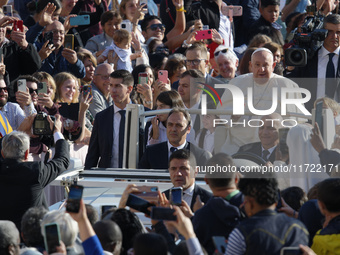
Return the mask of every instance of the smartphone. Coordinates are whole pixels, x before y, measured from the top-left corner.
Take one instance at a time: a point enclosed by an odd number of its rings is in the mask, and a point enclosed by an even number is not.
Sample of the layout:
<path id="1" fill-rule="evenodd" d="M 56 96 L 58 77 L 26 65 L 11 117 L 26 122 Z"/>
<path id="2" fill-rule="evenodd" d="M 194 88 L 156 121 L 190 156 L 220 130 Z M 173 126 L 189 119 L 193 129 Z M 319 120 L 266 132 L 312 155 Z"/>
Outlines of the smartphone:
<path id="1" fill-rule="evenodd" d="M 320 101 L 316 104 L 315 117 L 315 122 L 319 123 L 318 124 L 321 136 L 323 137 L 323 102 L 322 100 Z"/>
<path id="2" fill-rule="evenodd" d="M 71 17 L 70 20 L 70 24 L 71 26 L 82 25 L 89 25 L 90 23 L 90 16 L 88 15 L 79 15 L 75 17 Z"/>
<path id="3" fill-rule="evenodd" d="M 242 16 L 243 12 L 243 10 L 242 6 L 230 6 L 222 5 L 222 7 L 221 11 L 223 15 L 231 17 L 229 16 Z"/>
<path id="4" fill-rule="evenodd" d="M 136 193 L 132 193 L 135 195 L 150 202 L 158 202 L 158 187 L 156 186 L 147 186 L 143 185 L 145 186 L 139 186 L 135 187 L 141 192 Z"/>
<path id="5" fill-rule="evenodd" d="M 285 247 L 281 249 L 280 254 L 281 255 L 299 255 L 304 253 L 300 250 L 300 248 L 299 247 Z"/>
<path id="6" fill-rule="evenodd" d="M 129 194 L 129 196 L 126 205 L 138 211 L 145 213 L 146 215 L 150 215 L 150 210 L 149 212 L 148 207 L 154 207 L 154 205 L 149 202 L 148 201 L 137 196 L 133 194 Z"/>
<path id="7" fill-rule="evenodd" d="M 17 81 L 18 91 L 26 92 L 26 79 L 20 79 Z"/>
<path id="8" fill-rule="evenodd" d="M 17 31 L 24 32 L 23 21 L 21 20 L 15 20 L 13 24 L 13 31 Z"/>
<path id="9" fill-rule="evenodd" d="M 71 185 L 67 200 L 66 211 L 71 212 L 78 213 L 80 208 L 80 202 L 82 198 L 83 190 L 83 186 L 79 185 Z"/>
<path id="10" fill-rule="evenodd" d="M 170 189 L 170 200 L 171 204 L 179 206 L 182 204 L 183 197 L 182 199 L 183 194 L 183 190 L 182 187 L 175 187 Z"/>
<path id="11" fill-rule="evenodd" d="M 221 254 L 225 254 L 225 252 L 227 247 L 226 240 L 224 236 L 212 236 L 212 238 L 214 245 L 217 251 L 218 250 Z"/>
<path id="12" fill-rule="evenodd" d="M 280 148 L 279 148 L 282 154 L 288 154 L 288 147 L 286 142 L 288 133 L 290 129 L 288 128 L 279 128 L 278 133 L 279 131 L 279 142 Z"/>
<path id="13" fill-rule="evenodd" d="M 146 14 L 147 12 L 148 14 L 148 5 L 147 7 L 148 1 L 146 0 L 140 0 L 140 5 L 141 5 L 145 4 L 143 8 L 142 12 Z"/>
<path id="14" fill-rule="evenodd" d="M 120 25 L 121 29 L 124 29 L 131 33 L 132 31 L 132 29 L 131 22 L 127 20 L 123 20 Z"/>
<path id="15" fill-rule="evenodd" d="M 144 72 L 143 73 L 139 73 L 138 76 L 138 84 L 147 84 L 148 82 L 148 73 Z"/>
<path id="16" fill-rule="evenodd" d="M 48 254 L 51 254 L 57 252 L 56 247 L 60 245 L 60 234 L 59 225 L 56 223 L 50 223 L 52 224 L 48 224 L 44 225 L 45 236 L 44 234 L 44 236 L 45 248 Z"/>
<path id="17" fill-rule="evenodd" d="M 161 220 L 176 221 L 178 216 L 174 215 L 175 210 L 170 208 L 158 207 L 152 207 L 151 214 L 151 219 L 157 220 Z"/>
<path id="18" fill-rule="evenodd" d="M 209 30 L 205 30 L 197 31 L 195 37 L 196 40 L 211 39 L 212 39 L 212 31 L 210 28 Z"/>
<path id="19" fill-rule="evenodd" d="M 37 84 L 38 90 L 38 94 L 39 97 L 43 97 L 43 95 L 39 95 L 41 93 L 47 94 L 47 83 L 45 82 L 40 82 Z"/>
<path id="20" fill-rule="evenodd" d="M 65 36 L 64 43 L 64 47 L 70 49 L 72 49 L 73 51 L 74 47 L 74 35 L 72 34 L 66 34 Z"/>
<path id="21" fill-rule="evenodd" d="M 102 215 L 107 211 L 113 208 L 117 208 L 117 206 L 113 205 L 102 205 L 101 208 L 101 215 Z"/>
<path id="22" fill-rule="evenodd" d="M 282 208 L 282 202 L 280 189 L 279 188 L 277 194 L 278 202 L 276 208 L 277 212 L 278 210 L 278 209 Z"/>
<path id="23" fill-rule="evenodd" d="M 84 85 L 82 89 L 83 93 L 83 95 L 86 97 L 89 93 L 90 98 L 92 95 L 92 86 L 90 85 Z"/>
<path id="24" fill-rule="evenodd" d="M 13 14 L 12 5 L 5 5 L 2 7 L 4 15 L 7 16 L 13 16 Z"/>
<path id="25" fill-rule="evenodd" d="M 52 45 L 53 47 L 53 32 L 51 31 L 47 32 L 44 34 L 44 39 L 45 43 L 47 41 L 49 41 L 48 45 Z"/>
<path id="26" fill-rule="evenodd" d="M 158 77 L 159 81 L 161 81 L 163 83 L 167 83 L 168 81 L 167 82 L 168 78 L 168 71 L 166 70 L 159 70 L 158 73 Z"/>

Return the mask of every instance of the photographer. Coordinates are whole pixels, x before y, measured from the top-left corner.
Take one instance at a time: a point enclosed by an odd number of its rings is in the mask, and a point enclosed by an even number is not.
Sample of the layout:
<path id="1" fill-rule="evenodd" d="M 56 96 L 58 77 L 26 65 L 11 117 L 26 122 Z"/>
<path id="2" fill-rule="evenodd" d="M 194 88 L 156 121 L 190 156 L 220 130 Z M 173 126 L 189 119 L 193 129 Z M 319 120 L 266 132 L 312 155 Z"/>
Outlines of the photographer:
<path id="1" fill-rule="evenodd" d="M 29 137 L 26 133 L 15 131 L 5 136 L 2 140 L 2 148 L 1 152 L 4 158 L 0 163 L 0 192 L 7 195 L 2 197 L 2 202 L 0 208 L 0 220 L 10 220 L 14 222 L 19 230 L 22 216 L 30 207 L 37 206 L 42 206 L 44 201 L 43 189 L 59 175 L 67 169 L 69 165 L 69 148 L 68 144 L 64 139 L 61 133 L 62 124 L 60 115 L 56 115 L 55 122 L 48 115 L 47 119 L 53 132 L 54 140 L 56 144 L 54 158 L 46 164 L 37 161 L 33 162 L 27 162 L 30 144 Z M 28 130 L 30 130 L 33 123 L 34 117 L 26 118 Z"/>
<path id="2" fill-rule="evenodd" d="M 307 79 L 307 82 L 299 83 L 300 87 L 308 89 L 311 93 L 311 100 L 305 104 L 307 110 L 311 110 L 316 99 L 326 96 L 339 102 L 340 102 L 340 90 L 338 86 L 340 66 L 339 65 L 339 55 L 340 49 L 339 45 L 340 33 L 340 14 L 331 14 L 324 18 L 324 29 L 328 30 L 328 34 L 324 41 L 322 46 L 318 49 L 312 58 L 308 60 L 307 65 L 303 67 L 297 67 L 287 76 L 290 78 L 315 78 L 313 79 Z"/>

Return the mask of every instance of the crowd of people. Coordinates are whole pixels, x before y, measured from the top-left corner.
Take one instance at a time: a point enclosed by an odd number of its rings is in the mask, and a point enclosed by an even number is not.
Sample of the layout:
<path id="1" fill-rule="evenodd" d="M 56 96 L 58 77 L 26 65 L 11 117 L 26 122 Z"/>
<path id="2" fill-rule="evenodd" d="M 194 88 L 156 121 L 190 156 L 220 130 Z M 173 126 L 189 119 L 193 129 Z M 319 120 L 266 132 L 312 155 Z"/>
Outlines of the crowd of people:
<path id="1" fill-rule="evenodd" d="M 336 1 L 317 0 L 316 4 L 326 36 L 315 49 L 308 45 L 305 65 L 289 66 L 293 59 L 285 59 L 284 50 L 300 46 L 297 35 L 304 30 L 305 19 L 312 19 L 306 12 L 308 1 L 251 0 L 247 1 L 199 0 L 151 0 L 147 2 L 132 0 L 10 0 L 0 2 L 0 84 L 0 191 L 3 204 L 0 208 L 0 254 L 44 253 L 44 225 L 58 222 L 61 240 L 56 252 L 66 254 L 269 254 L 280 254 L 281 248 L 294 247 L 304 254 L 340 254 L 339 198 L 340 182 L 337 167 L 340 163 L 340 61 L 340 18 Z M 171 205 L 171 191 L 158 192 L 157 206 L 174 208 L 175 221 L 160 221 L 152 219 L 152 229 L 147 231 L 134 212 L 125 207 L 130 193 L 141 193 L 136 185 L 127 185 L 117 208 L 98 216 L 95 208 L 81 202 L 79 213 L 67 213 L 63 210 L 47 212 L 50 201 L 46 200 L 44 188 L 68 168 L 72 157 L 80 158 L 86 170 L 94 168 L 122 168 L 125 138 L 126 109 L 128 104 L 141 104 L 145 111 L 170 109 L 168 113 L 155 114 L 139 132 L 139 150 L 138 169 L 167 169 L 173 186 L 183 188 L 182 204 Z M 205 178 L 209 191 L 196 184 L 195 177 L 202 168 L 226 166 L 239 172 L 205 172 Z M 242 166 L 235 159 L 241 157 L 250 160 L 262 173 L 241 173 Z M 317 120 L 311 125 L 312 110 L 314 115 L 322 113 L 330 122 L 323 125 Z M 226 241 L 222 252 L 213 238 L 222 236 Z M 266 169 L 294 169 L 290 171 L 276 171 L 275 175 Z M 197 114 L 202 108 L 209 109 L 208 114 Z M 216 114 L 209 110 L 222 110 L 225 114 Z M 19 243 L 24 243 L 26 247 L 20 249 Z"/>

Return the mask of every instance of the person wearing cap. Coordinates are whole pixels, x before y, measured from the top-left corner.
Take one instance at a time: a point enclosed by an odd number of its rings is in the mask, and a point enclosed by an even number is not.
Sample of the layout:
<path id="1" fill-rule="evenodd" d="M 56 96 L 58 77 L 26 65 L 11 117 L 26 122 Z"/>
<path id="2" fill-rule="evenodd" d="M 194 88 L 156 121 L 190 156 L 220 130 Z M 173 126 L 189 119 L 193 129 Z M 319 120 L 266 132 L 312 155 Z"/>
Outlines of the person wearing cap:
<path id="1" fill-rule="evenodd" d="M 273 104 L 273 88 L 278 88 L 278 95 L 277 106 L 275 111 L 280 113 L 281 107 L 281 96 L 280 98 L 281 88 L 289 88 L 294 89 L 299 88 L 297 84 L 288 79 L 273 73 L 275 65 L 273 54 L 268 48 L 260 48 L 255 50 L 251 57 L 250 66 L 252 73 L 241 75 L 231 80 L 229 84 L 233 85 L 242 90 L 245 99 L 245 112 L 249 111 L 247 105 L 249 89 L 253 91 L 252 96 L 252 105 L 257 110 L 270 110 Z M 222 148 L 222 152 L 229 154 L 236 153 L 240 146 L 245 144 L 259 142 L 258 129 L 247 125 L 248 121 L 251 119 L 260 119 L 260 116 L 232 116 L 221 116 L 222 119 L 226 119 L 230 122 L 228 124 L 237 122 L 242 124 L 237 124 L 229 125 L 229 135 L 225 144 Z M 218 104 L 218 109 L 235 110 L 233 107 L 234 98 L 229 89 L 225 89 L 221 99 L 222 104 Z M 291 99 L 302 99 L 301 93 L 293 92 L 287 96 Z M 287 112 L 298 112 L 298 108 L 294 105 L 288 103 L 287 108 Z M 258 126 L 260 123 L 253 121 L 252 125 Z M 243 126 L 243 120 L 246 124 Z"/>
<path id="2" fill-rule="evenodd" d="M 248 43 L 256 34 L 264 34 L 270 37 L 272 41 L 277 43 L 283 46 L 284 42 L 283 37 L 281 31 L 280 31 L 282 27 L 276 22 L 278 20 L 280 11 L 280 0 L 260 0 L 261 4 L 259 9 L 261 16 L 256 22 L 251 25 L 248 36 Z"/>

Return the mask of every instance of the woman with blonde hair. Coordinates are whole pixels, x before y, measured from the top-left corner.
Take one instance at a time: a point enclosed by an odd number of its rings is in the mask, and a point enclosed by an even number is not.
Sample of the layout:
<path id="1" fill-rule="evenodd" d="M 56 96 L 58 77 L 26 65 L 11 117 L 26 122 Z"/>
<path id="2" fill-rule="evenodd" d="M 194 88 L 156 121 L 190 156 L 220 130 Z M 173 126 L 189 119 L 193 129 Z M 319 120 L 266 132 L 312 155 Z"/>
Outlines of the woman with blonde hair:
<path id="1" fill-rule="evenodd" d="M 78 103 L 79 93 L 79 80 L 75 76 L 70 73 L 62 72 L 55 75 L 54 79 L 56 83 L 57 88 L 55 102 L 58 103 L 65 103 L 69 104 L 74 103 Z M 78 118 L 78 121 L 72 120 L 64 120 L 64 128 L 75 137 L 70 139 L 76 142 L 85 142 L 82 140 L 86 140 L 87 145 L 87 141 L 91 135 L 91 132 L 85 127 L 86 121 L 86 112 L 92 99 L 92 95 L 82 93 L 80 98 Z"/>

